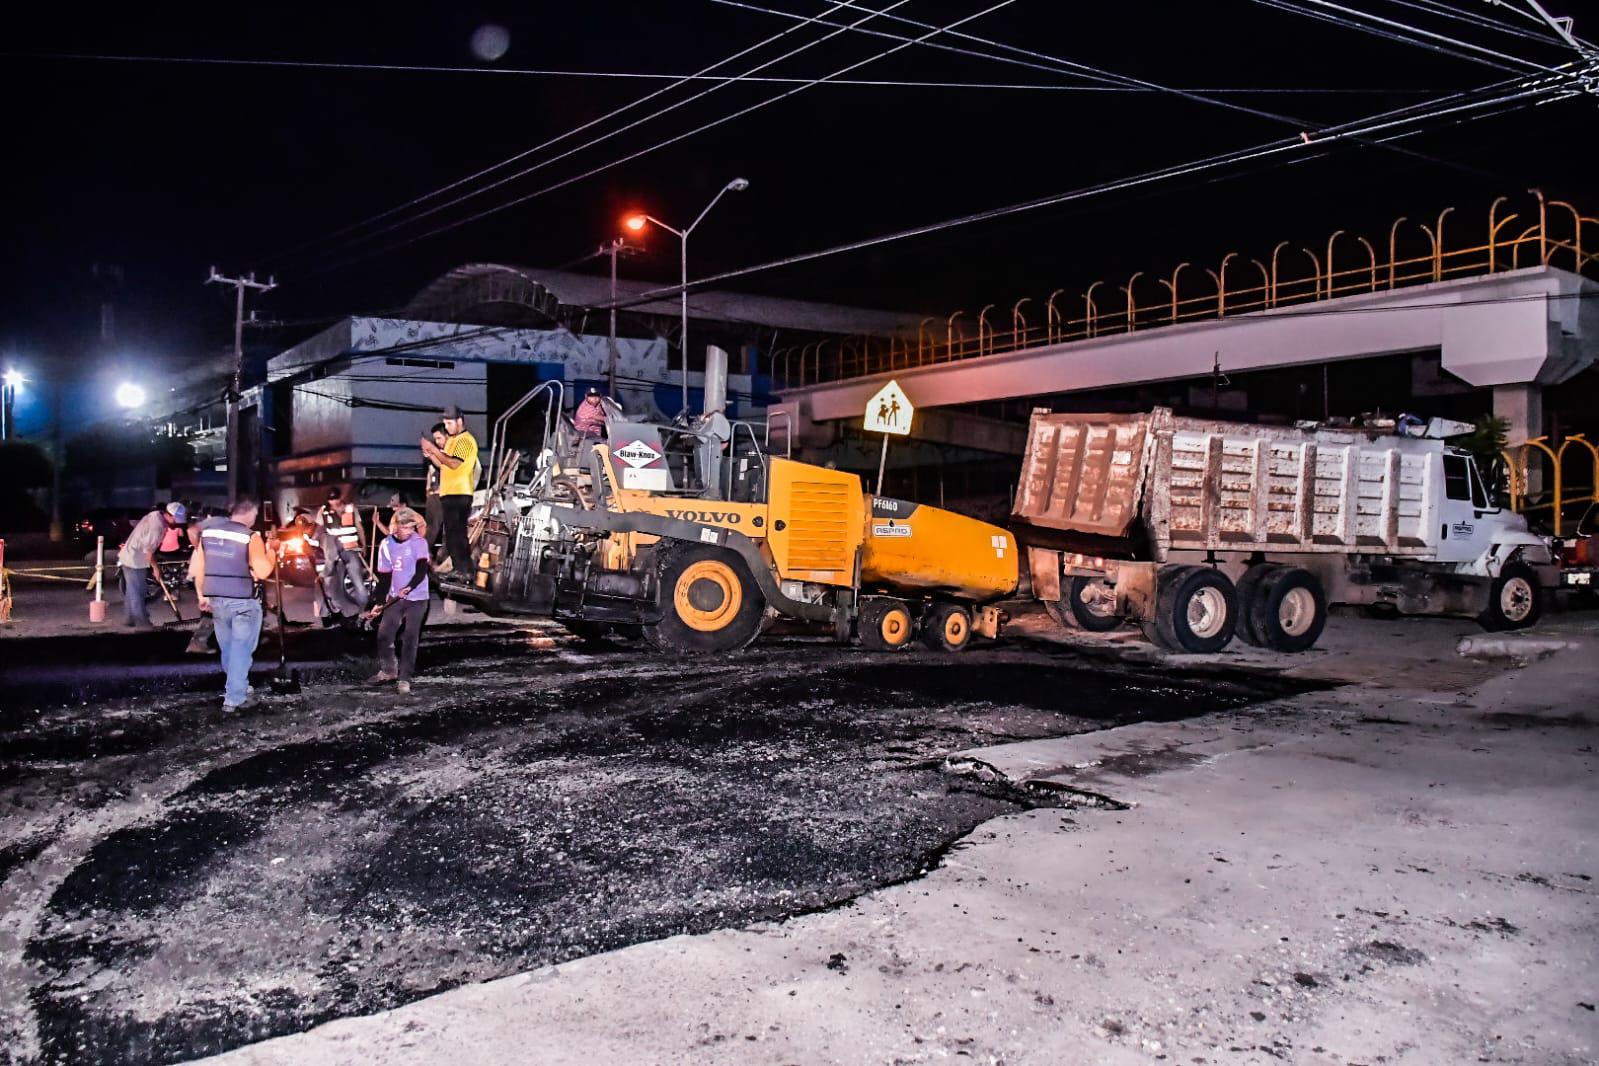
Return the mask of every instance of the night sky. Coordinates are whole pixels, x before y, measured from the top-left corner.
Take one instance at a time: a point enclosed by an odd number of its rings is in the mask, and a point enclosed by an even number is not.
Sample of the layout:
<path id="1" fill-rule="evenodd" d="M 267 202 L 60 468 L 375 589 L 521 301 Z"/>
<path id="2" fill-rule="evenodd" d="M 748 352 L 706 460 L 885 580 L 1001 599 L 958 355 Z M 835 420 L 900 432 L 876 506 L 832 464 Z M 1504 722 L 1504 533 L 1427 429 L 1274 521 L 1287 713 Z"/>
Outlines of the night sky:
<path id="1" fill-rule="evenodd" d="M 283 286 L 260 305 L 265 316 L 302 323 L 270 335 L 286 345 L 313 328 L 316 316 L 397 307 L 433 276 L 464 260 L 559 266 L 595 249 L 635 207 L 684 225 L 730 177 L 745 176 L 752 188 L 727 198 L 694 237 L 693 277 L 1087 185 L 1293 134 L 1295 126 L 1157 93 L 824 85 L 446 234 L 412 241 L 427 230 L 601 165 L 796 86 L 734 84 L 464 203 L 373 237 L 328 235 L 594 119 L 669 82 L 482 73 L 377 72 L 36 58 L 21 53 L 63 53 L 689 74 L 795 23 L 705 0 L 670 3 L 391 5 L 39 5 L 8 34 L 3 93 L 8 182 L 0 355 L 43 375 L 179 364 L 230 340 L 230 294 L 201 286 L 207 270 L 274 272 Z M 1422 219 L 1457 203 L 1462 226 L 1478 228 L 1488 199 L 1533 185 L 1595 211 L 1582 148 L 1599 128 L 1599 103 L 1588 97 L 1437 130 L 1403 142 L 1413 156 L 1361 145 L 1336 146 L 1327 157 L 1188 178 L 750 277 L 731 287 L 933 313 L 1168 269 L 1180 259 L 1212 264 L 1232 249 L 1259 256 L 1284 237 L 1315 246 L 1337 227 L 1378 237 L 1396 213 Z M 1250 2 L 1093 5 L 1021 0 L 963 26 L 966 32 L 1173 86 L 1386 91 L 1226 97 L 1301 120 L 1308 129 L 1504 79 L 1507 73 Z M 1084 85 L 1083 77 L 912 47 L 851 73 L 856 78 Z M 1545 64 L 1570 55 L 1534 23 L 1479 2 L 1457 7 L 1499 17 L 1544 39 L 1519 38 L 1391 0 L 1356 0 L 1351 6 Z M 896 43 L 848 32 L 760 73 L 815 78 Z M 93 351 L 95 262 L 123 268 L 117 352 Z M 992 0 L 910 0 L 893 13 L 940 25 L 982 10 Z M 658 236 L 625 270 L 636 277 L 675 281 L 677 245 Z M 709 86 L 697 81 L 518 164 L 519 169 Z M 718 70 L 739 72 L 830 31 L 811 26 Z M 475 58 L 469 41 L 485 23 L 505 26 L 510 48 L 494 63 Z M 750 0 L 810 16 L 827 10 L 821 0 Z M 924 31 L 873 19 L 886 31 L 914 36 Z M 1550 0 L 1555 13 L 1583 14 L 1570 0 Z"/>

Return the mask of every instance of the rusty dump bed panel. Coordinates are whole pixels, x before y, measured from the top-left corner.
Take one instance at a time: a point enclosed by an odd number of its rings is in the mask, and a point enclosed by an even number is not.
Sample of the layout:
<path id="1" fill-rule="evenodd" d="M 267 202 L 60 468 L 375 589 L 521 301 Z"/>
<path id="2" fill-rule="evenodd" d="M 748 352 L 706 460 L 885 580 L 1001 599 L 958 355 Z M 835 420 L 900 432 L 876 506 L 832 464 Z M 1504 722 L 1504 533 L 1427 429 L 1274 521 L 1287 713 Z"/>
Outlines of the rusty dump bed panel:
<path id="1" fill-rule="evenodd" d="M 1111 415 L 1033 413 L 1012 515 L 1017 522 L 1045 529 L 1128 538 L 1142 522 L 1156 558 L 1185 549 L 1276 552 L 1365 552 L 1424 556 L 1433 553 L 1435 499 L 1443 442 L 1336 430 L 1313 431 L 1177 417 L 1160 407 L 1147 414 Z"/>

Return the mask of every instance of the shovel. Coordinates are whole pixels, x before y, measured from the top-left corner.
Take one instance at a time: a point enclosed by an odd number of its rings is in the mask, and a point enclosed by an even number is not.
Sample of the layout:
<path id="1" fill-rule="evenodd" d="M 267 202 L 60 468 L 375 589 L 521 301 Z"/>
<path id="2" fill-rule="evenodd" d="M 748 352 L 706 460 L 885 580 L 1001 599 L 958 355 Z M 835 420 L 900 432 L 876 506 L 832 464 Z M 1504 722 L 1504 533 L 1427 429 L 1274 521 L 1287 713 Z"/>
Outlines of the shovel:
<path id="1" fill-rule="evenodd" d="M 270 688 L 274 695 L 289 695 L 298 694 L 301 690 L 301 685 L 296 672 L 290 671 L 287 666 L 286 655 L 285 618 L 283 610 L 283 591 L 281 579 L 281 568 L 274 574 L 277 594 L 276 610 L 278 626 L 279 662 L 277 670 L 270 682 Z"/>

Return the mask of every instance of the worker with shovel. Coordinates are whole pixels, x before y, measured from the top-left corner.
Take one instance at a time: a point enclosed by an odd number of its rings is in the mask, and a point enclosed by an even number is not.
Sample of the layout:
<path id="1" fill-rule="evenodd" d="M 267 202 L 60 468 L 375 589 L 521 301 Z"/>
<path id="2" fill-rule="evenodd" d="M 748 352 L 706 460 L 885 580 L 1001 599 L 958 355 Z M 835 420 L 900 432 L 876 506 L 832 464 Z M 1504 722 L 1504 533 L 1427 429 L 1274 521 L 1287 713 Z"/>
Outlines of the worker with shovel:
<path id="1" fill-rule="evenodd" d="M 422 517 L 409 507 L 400 507 L 394 513 L 390 522 L 391 532 L 380 544 L 377 557 L 377 605 L 367 612 L 368 619 L 379 619 L 377 645 L 379 670 L 367 680 L 374 684 L 396 681 L 399 694 L 410 694 L 421 630 L 430 604 L 429 576 L 431 565 L 426 536 L 418 530 L 422 525 Z"/>
<path id="2" fill-rule="evenodd" d="M 233 503 L 227 519 L 209 525 L 201 532 L 196 582 L 201 610 L 212 613 L 226 681 L 223 709 L 224 714 L 236 712 L 250 705 L 249 671 L 259 639 L 263 612 L 256 585 L 270 575 L 275 564 L 260 535 L 253 530 L 258 514 L 258 505 L 250 499 Z"/>

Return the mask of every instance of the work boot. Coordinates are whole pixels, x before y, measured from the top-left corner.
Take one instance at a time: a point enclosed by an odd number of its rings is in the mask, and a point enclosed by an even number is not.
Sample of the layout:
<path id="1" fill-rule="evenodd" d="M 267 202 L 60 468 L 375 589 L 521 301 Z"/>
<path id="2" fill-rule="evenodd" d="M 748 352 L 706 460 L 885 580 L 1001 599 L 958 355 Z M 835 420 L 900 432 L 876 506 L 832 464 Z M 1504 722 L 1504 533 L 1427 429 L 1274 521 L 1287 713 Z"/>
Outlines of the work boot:
<path id="1" fill-rule="evenodd" d="M 379 671 L 366 679 L 366 684 L 381 684 L 396 680 L 396 676 L 383 671 Z"/>

